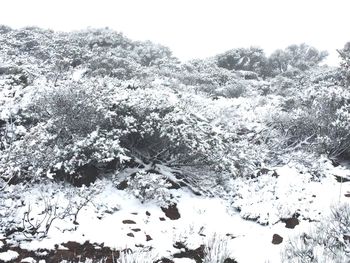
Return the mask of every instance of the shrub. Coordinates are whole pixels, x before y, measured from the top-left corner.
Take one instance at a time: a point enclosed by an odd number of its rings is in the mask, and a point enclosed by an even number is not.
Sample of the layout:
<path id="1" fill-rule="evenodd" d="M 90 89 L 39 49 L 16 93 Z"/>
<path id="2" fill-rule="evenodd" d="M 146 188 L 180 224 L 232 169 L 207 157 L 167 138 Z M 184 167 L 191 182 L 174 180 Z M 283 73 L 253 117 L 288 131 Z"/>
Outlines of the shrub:
<path id="1" fill-rule="evenodd" d="M 227 237 L 223 237 L 218 235 L 219 234 L 214 233 L 212 237 L 208 240 L 206 245 L 205 246 L 203 263 L 225 263 L 227 259 L 230 259 L 230 253 L 228 248 L 228 244 Z"/>
<path id="2" fill-rule="evenodd" d="M 308 234 L 304 233 L 298 238 L 294 240 L 291 240 L 287 243 L 286 248 L 282 255 L 283 262 L 310 263 L 320 263 L 333 262 L 338 263 L 350 261 L 349 251 L 350 247 L 349 239 L 350 241 L 350 206 L 347 204 L 343 204 L 332 209 L 331 215 L 318 225 L 315 230 Z"/>
<path id="3" fill-rule="evenodd" d="M 34 121 L 32 125 L 28 127 L 28 131 L 21 139 L 14 142 L 13 145 L 4 151 L 0 165 L 5 177 L 10 177 L 14 176 L 23 177 L 36 177 L 46 173 L 61 170 L 68 174 L 74 174 L 78 169 L 86 164 L 95 164 L 107 162 L 117 158 L 121 160 L 125 150 L 121 148 L 118 140 L 120 131 L 109 126 L 109 122 L 105 104 L 106 95 L 94 90 L 93 86 L 88 85 L 86 86 L 72 84 L 65 87 L 50 87 L 43 91 L 39 91 L 36 98 L 31 101 L 28 106 L 27 113 Z"/>
<path id="4" fill-rule="evenodd" d="M 173 202 L 174 202 L 173 197 L 168 189 L 171 185 L 166 179 L 165 177 L 159 174 L 142 171 L 138 171 L 130 180 L 128 190 L 136 197 L 141 200 L 142 203 L 152 201 L 158 203 L 162 206 L 166 206 Z"/>
<path id="5" fill-rule="evenodd" d="M 327 86 L 323 83 L 320 85 L 313 84 L 296 93 L 297 97 L 292 100 L 287 98 L 281 109 L 274 114 L 270 123 L 274 127 L 278 128 L 284 138 L 282 142 L 283 146 L 293 150 L 297 147 L 302 147 L 315 150 L 319 153 L 326 154 L 331 158 L 337 158 L 349 152 L 350 148 L 349 117 L 349 110 L 350 94 L 348 90 L 340 86 L 332 85 Z"/>

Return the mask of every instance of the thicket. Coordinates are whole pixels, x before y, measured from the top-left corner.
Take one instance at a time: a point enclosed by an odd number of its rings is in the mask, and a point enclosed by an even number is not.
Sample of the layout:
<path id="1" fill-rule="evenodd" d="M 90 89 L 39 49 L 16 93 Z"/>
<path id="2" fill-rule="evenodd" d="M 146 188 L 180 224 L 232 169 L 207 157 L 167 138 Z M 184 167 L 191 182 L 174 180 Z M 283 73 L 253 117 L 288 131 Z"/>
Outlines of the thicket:
<path id="1" fill-rule="evenodd" d="M 0 125 L 1 135 L 0 172 L 3 179 L 30 180 L 44 176 L 60 178 L 73 182 L 78 178 L 101 174 L 112 169 L 120 170 L 135 163 L 160 164 L 176 167 L 195 166 L 232 177 L 239 176 L 251 176 L 261 168 L 276 163 L 276 155 L 284 155 L 297 149 L 327 155 L 331 158 L 345 158 L 350 154 L 349 113 L 350 94 L 348 90 L 349 62 L 349 49 L 347 44 L 340 52 L 343 61 L 339 68 L 334 69 L 320 65 L 327 53 L 304 44 L 290 46 L 267 57 L 262 49 L 254 47 L 231 50 L 208 59 L 180 63 L 166 47 L 147 42 L 132 41 L 121 34 L 108 29 L 92 29 L 69 33 L 58 33 L 37 28 L 25 28 L 16 30 L 4 26 L 0 28 Z"/>

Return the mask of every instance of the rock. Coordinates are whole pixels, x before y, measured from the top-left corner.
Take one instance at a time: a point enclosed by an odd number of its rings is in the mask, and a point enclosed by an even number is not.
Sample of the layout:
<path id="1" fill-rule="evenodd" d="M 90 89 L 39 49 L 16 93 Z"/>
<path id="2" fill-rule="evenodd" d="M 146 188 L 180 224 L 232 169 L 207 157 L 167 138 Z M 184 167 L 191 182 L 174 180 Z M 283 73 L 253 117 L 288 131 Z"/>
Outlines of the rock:
<path id="1" fill-rule="evenodd" d="M 180 218 L 181 217 L 177 208 L 177 204 L 172 204 L 174 205 L 169 205 L 167 208 L 161 207 L 162 210 L 168 218 L 172 220 L 176 220 Z"/>
<path id="2" fill-rule="evenodd" d="M 152 214 L 148 211 L 146 211 L 146 215 L 149 216 Z"/>
<path id="3" fill-rule="evenodd" d="M 286 224 L 285 227 L 290 229 L 294 229 L 296 225 L 299 225 L 299 221 L 298 218 L 294 217 L 290 218 L 285 218 L 281 219 L 282 222 Z"/>
<path id="4" fill-rule="evenodd" d="M 146 240 L 147 242 L 153 240 L 150 235 L 146 235 Z"/>
<path id="5" fill-rule="evenodd" d="M 166 219 L 163 217 L 159 217 L 160 222 L 161 221 L 165 221 Z"/>
<path id="6" fill-rule="evenodd" d="M 239 263 L 235 260 L 230 258 L 226 258 L 223 263 Z"/>
<path id="7" fill-rule="evenodd" d="M 127 233 L 127 236 L 132 237 L 134 237 L 134 234 L 132 233 Z"/>
<path id="8" fill-rule="evenodd" d="M 126 180 L 124 180 L 118 184 L 117 187 L 118 190 L 125 190 L 128 186 L 128 181 Z"/>
<path id="9" fill-rule="evenodd" d="M 136 222 L 132 220 L 123 220 L 122 223 L 125 224 L 136 224 Z"/>
<path id="10" fill-rule="evenodd" d="M 272 244 L 278 245 L 276 244 L 281 244 L 283 241 L 283 237 L 279 236 L 281 235 L 275 234 L 273 235 Z"/>
<path id="11" fill-rule="evenodd" d="M 132 228 L 134 229 L 130 229 L 135 232 L 140 232 L 142 230 L 139 228 Z"/>

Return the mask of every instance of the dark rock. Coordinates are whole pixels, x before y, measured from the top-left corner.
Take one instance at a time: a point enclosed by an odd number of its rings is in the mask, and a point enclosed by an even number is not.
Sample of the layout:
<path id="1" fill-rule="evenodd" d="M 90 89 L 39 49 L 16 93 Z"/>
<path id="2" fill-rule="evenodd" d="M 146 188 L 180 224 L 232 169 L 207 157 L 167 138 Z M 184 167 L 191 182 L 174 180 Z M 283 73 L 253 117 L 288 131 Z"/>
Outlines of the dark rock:
<path id="1" fill-rule="evenodd" d="M 131 231 L 138 232 L 142 230 L 139 228 L 134 228 L 130 230 L 133 230 Z"/>
<path id="2" fill-rule="evenodd" d="M 153 240 L 150 235 L 146 235 L 146 240 L 147 242 Z"/>
<path id="3" fill-rule="evenodd" d="M 223 263 L 239 263 L 235 260 L 230 258 L 226 258 Z"/>
<path id="4" fill-rule="evenodd" d="M 139 214 L 137 212 L 133 212 L 130 214 L 137 215 Z"/>
<path id="5" fill-rule="evenodd" d="M 350 197 L 350 193 L 347 193 L 343 195 L 346 197 Z"/>
<path id="6" fill-rule="evenodd" d="M 169 205 L 167 208 L 161 207 L 162 210 L 168 218 L 172 220 L 176 220 L 180 218 L 181 217 L 177 208 L 177 204 L 171 204 L 173 205 Z"/>
<path id="7" fill-rule="evenodd" d="M 125 190 L 128 186 L 128 181 L 126 180 L 124 180 L 118 184 L 117 187 L 118 190 Z"/>
<path id="8" fill-rule="evenodd" d="M 282 222 L 286 224 L 285 227 L 290 229 L 294 229 L 296 225 L 299 225 L 299 221 L 298 218 L 294 217 L 290 218 L 285 218 L 281 219 Z"/>
<path id="9" fill-rule="evenodd" d="M 149 216 L 152 214 L 148 211 L 146 211 L 146 215 Z"/>
<path id="10" fill-rule="evenodd" d="M 136 222 L 132 220 L 123 220 L 122 223 L 125 224 L 136 224 Z"/>
<path id="11" fill-rule="evenodd" d="M 281 235 L 275 234 L 273 235 L 272 244 L 278 245 L 276 244 L 281 244 L 283 241 L 283 237 L 279 236 Z"/>
<path id="12" fill-rule="evenodd" d="M 134 237 L 134 234 L 132 233 L 127 233 L 127 236 L 132 237 Z"/>
<path id="13" fill-rule="evenodd" d="M 164 221 L 167 220 L 163 217 L 159 217 L 160 221 Z"/>

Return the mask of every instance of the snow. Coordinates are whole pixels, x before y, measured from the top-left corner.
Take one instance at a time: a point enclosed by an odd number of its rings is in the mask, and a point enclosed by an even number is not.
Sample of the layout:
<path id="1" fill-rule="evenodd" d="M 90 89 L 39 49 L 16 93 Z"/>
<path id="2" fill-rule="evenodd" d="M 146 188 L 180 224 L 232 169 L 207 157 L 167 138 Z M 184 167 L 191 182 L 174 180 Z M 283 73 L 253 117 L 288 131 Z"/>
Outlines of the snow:
<path id="1" fill-rule="evenodd" d="M 1 252 L 0 255 L 0 260 L 6 262 L 10 262 L 18 257 L 20 255 L 16 252 L 11 250 L 9 250 L 5 252 Z"/>
<path id="2" fill-rule="evenodd" d="M 130 192 L 118 190 L 111 180 L 102 180 L 96 187 L 97 191 L 90 193 L 88 188 L 75 189 L 66 185 L 48 182 L 44 187 L 33 186 L 26 189 L 26 204 L 31 204 L 31 215 L 39 222 L 41 212 L 45 209 L 45 200 L 64 209 L 70 203 L 80 204 L 87 196 L 94 195 L 91 200 L 79 213 L 77 219 L 79 225 L 73 225 L 69 218 L 54 220 L 47 237 L 27 241 L 19 236 L 15 237 L 21 248 L 32 250 L 40 248 L 54 249 L 55 245 L 70 241 L 82 243 L 88 240 L 92 243 L 102 243 L 106 246 L 117 249 L 131 248 L 135 249 L 137 245 L 142 244 L 146 247 L 153 247 L 158 255 L 169 257 L 179 251 L 172 246 L 177 240 L 186 244 L 189 249 L 196 249 L 216 234 L 226 241 L 233 257 L 240 263 L 251 263 L 280 262 L 280 255 L 288 239 L 309 231 L 315 223 L 308 220 L 317 221 L 328 214 L 331 206 L 340 202 L 348 202 L 348 198 L 343 195 L 350 191 L 350 183 L 338 184 L 333 175 L 346 175 L 348 170 L 343 167 L 329 168 L 328 176 L 317 182 L 311 181 L 311 175 L 307 173 L 300 173 L 292 164 L 274 169 L 279 177 L 273 177 L 269 174 L 263 175 L 253 180 L 236 179 L 238 192 L 234 203 L 217 197 L 210 197 L 196 196 L 187 189 L 171 190 L 177 201 L 177 207 L 181 216 L 177 221 L 168 219 L 157 203 L 152 201 L 144 203 L 132 196 Z M 28 210 L 28 205 L 22 206 L 20 200 L 14 199 L 6 199 L 1 204 L 18 209 L 15 216 L 20 223 L 24 212 Z M 293 229 L 286 228 L 284 223 L 280 222 L 280 218 L 289 218 L 296 212 L 301 213 L 300 223 Z M 9 251 L 0 255 L 8 261 L 18 256 L 15 251 Z M 278 245 L 272 244 L 272 238 L 275 233 L 283 237 L 283 242 Z M 7 193 L 20 193 L 20 185 L 7 187 Z M 136 224 L 123 224 L 123 220 L 132 220 Z M 161 167 L 162 173 L 170 175 L 165 166 Z M 176 259 L 176 262 L 192 262 L 187 259 Z M 257 222 L 243 219 L 245 218 L 256 218 Z M 237 205 L 241 208 L 240 212 L 233 210 Z M 150 236 L 152 240 L 146 242 L 146 235 Z M 138 232 L 131 229 L 140 228 Z M 127 236 L 132 232 L 134 237 Z M 247 253 L 250 249 L 254 253 Z M 164 217 L 165 221 L 159 219 Z"/>
<path id="3" fill-rule="evenodd" d="M 307 181 L 308 175 L 301 176 L 295 168 L 286 166 L 275 170 L 280 176 L 273 182 L 263 175 L 259 178 L 267 184 L 271 184 L 275 189 L 275 194 L 282 198 L 278 203 L 273 202 L 273 195 L 269 195 L 270 187 L 262 190 L 256 185 L 255 191 L 267 191 L 259 197 L 249 194 L 244 195 L 241 213 L 232 211 L 227 201 L 217 198 L 198 197 L 186 190 L 175 190 L 178 202 L 177 206 L 181 217 L 177 220 L 169 220 L 155 202 L 142 203 L 125 191 L 117 190 L 113 184 L 107 180 L 102 182 L 103 188 L 79 214 L 78 219 L 79 224 L 75 230 L 69 220 L 54 220 L 46 239 L 27 241 L 18 239 L 22 248 L 33 250 L 40 248 L 54 249 L 54 245 L 69 241 L 75 241 L 83 243 L 87 240 L 91 242 L 102 243 L 115 249 L 134 248 L 138 244 L 154 247 L 159 255 L 169 256 L 177 251 L 172 245 L 177 241 L 184 241 L 190 249 L 196 249 L 209 238 L 216 234 L 223 237 L 231 236 L 235 238 L 227 240 L 232 253 L 239 263 L 252 262 L 280 262 L 280 253 L 286 240 L 309 228 L 312 223 L 303 220 L 293 229 L 286 229 L 284 223 L 277 221 L 282 216 L 289 216 L 296 209 L 298 194 L 308 192 L 309 195 L 313 193 L 322 198 L 314 200 L 317 205 L 308 207 L 311 216 L 313 210 L 322 212 L 326 211 L 338 196 L 336 180 L 317 183 Z M 45 188 L 28 189 L 27 201 L 33 204 L 38 203 L 38 198 L 46 198 L 54 193 L 58 204 L 64 207 L 68 200 L 54 184 L 50 184 Z M 267 214 L 267 210 L 276 217 L 268 220 L 269 224 L 264 226 L 242 218 L 245 213 Z M 282 236 L 284 241 L 279 245 L 273 245 L 271 241 L 274 234 Z M 43 207 L 32 205 L 32 215 L 38 214 L 42 211 Z M 123 224 L 122 220 L 133 220 L 136 224 Z M 343 191 L 350 190 L 349 184 L 343 183 Z M 290 211 L 283 211 L 279 205 L 289 206 Z M 19 256 L 10 252 L 1 256 Z M 7 205 L 14 206 L 14 201 L 7 200 Z M 146 242 L 146 235 L 150 235 L 153 240 Z M 140 228 L 140 232 L 133 232 L 133 228 Z M 246 253 L 250 247 L 255 253 Z M 247 188 L 254 187 L 254 184 L 247 184 Z M 175 262 L 191 262 L 182 259 Z M 19 218 L 25 210 L 23 209 L 18 214 Z M 336 191 L 334 195 L 323 194 Z M 134 237 L 127 236 L 128 233 L 133 233 Z M 160 217 L 164 217 L 166 221 L 160 221 Z M 301 201 L 299 207 L 306 204 Z M 301 190 L 296 192 L 291 189 Z M 260 210 L 255 210 L 260 206 Z M 150 213 L 149 217 L 146 212 Z"/>
<path id="4" fill-rule="evenodd" d="M 34 263 L 38 262 L 34 259 L 30 257 L 29 257 L 22 259 L 21 262 L 24 263 Z"/>

